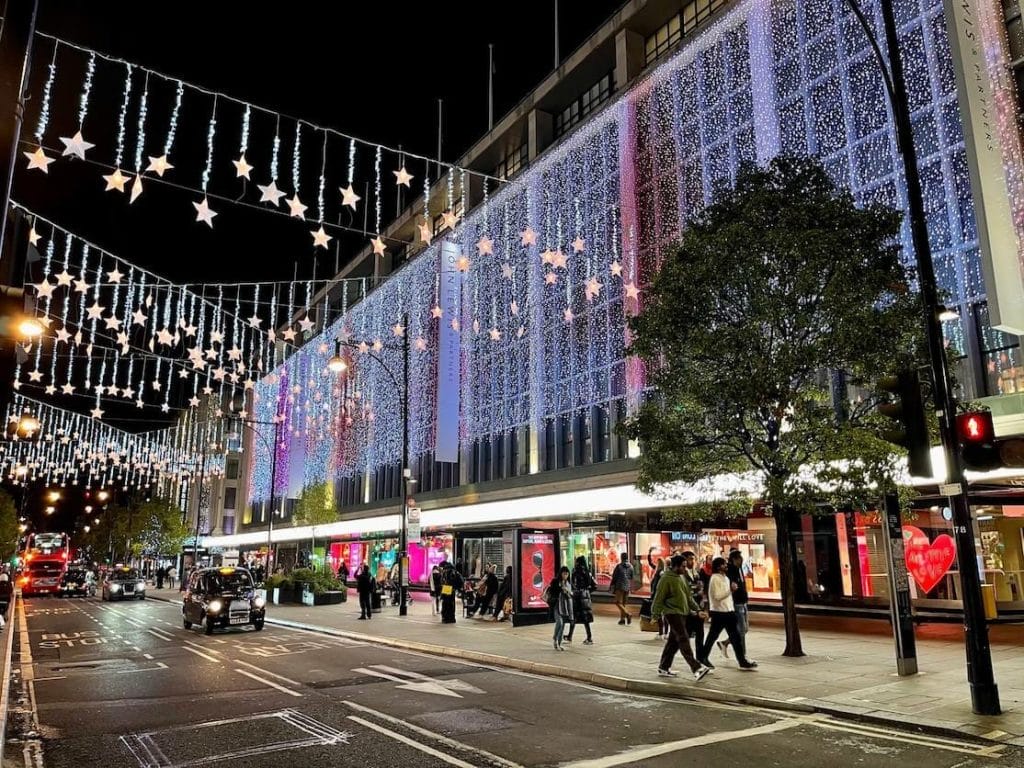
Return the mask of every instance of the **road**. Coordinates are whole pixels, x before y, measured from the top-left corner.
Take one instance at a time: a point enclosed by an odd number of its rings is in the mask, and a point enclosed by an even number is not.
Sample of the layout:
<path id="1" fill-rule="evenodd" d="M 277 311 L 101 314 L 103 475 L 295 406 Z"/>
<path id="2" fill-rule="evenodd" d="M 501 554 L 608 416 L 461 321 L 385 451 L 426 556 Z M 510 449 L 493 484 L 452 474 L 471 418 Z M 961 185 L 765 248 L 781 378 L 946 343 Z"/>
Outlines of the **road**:
<path id="1" fill-rule="evenodd" d="M 58 768 L 167 768 L 197 765 L 246 768 L 288 765 L 439 768 L 462 767 L 662 768 L 741 765 L 853 767 L 899 765 L 903 768 L 1022 768 L 1024 751 L 1004 745 L 988 745 L 891 731 L 816 715 L 795 715 L 713 703 L 621 694 L 573 683 L 473 665 L 268 625 L 262 632 L 237 629 L 211 636 L 182 628 L 180 607 L 152 600 L 107 604 L 93 599 L 31 598 L 19 605 L 14 679 L 6 765 Z"/>

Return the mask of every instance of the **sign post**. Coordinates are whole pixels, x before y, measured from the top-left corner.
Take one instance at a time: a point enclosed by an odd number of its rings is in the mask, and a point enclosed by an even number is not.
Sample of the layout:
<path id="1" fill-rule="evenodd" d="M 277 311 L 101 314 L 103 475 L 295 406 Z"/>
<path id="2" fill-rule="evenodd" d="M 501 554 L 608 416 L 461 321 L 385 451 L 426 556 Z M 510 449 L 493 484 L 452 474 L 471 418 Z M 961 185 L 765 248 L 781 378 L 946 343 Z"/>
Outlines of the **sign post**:
<path id="1" fill-rule="evenodd" d="M 418 541 L 422 538 L 421 519 L 421 508 L 409 506 L 408 511 L 408 537 L 409 541 Z"/>
<path id="2" fill-rule="evenodd" d="M 891 618 L 896 649 L 897 671 L 899 676 L 915 675 L 918 671 L 916 652 L 916 641 L 913 628 L 909 580 L 905 556 L 903 533 L 899 501 L 896 494 L 888 493 L 885 497 L 884 509 L 885 527 L 883 541 L 887 565 Z"/>

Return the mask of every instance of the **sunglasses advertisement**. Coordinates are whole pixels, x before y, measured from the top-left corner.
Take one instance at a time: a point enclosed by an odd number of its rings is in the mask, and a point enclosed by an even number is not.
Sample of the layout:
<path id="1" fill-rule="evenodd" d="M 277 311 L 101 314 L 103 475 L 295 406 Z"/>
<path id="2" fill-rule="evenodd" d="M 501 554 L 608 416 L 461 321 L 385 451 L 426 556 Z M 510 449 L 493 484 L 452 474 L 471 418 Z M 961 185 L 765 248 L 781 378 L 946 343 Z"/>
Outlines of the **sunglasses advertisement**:
<path id="1" fill-rule="evenodd" d="M 554 578 L 555 572 L 556 544 L 555 534 L 539 532 L 524 533 L 520 533 L 520 608 L 525 609 L 547 609 L 547 605 L 541 598 L 547 584 Z"/>

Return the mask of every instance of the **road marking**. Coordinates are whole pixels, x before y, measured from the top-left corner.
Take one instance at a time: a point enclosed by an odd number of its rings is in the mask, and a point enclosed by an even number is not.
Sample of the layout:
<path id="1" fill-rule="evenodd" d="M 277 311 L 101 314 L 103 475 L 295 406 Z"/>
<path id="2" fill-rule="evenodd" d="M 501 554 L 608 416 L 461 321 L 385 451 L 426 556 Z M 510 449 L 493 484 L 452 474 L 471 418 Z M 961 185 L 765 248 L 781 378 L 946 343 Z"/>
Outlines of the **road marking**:
<path id="1" fill-rule="evenodd" d="M 153 660 L 154 658 L 151 654 L 147 653 L 145 653 L 143 654 L 144 658 L 145 658 L 149 660 Z"/>
<path id="2" fill-rule="evenodd" d="M 809 723 L 824 729 L 856 734 L 869 737 L 926 747 L 975 756 L 994 758 L 1000 757 L 1005 745 L 997 744 L 985 746 L 972 744 L 968 742 L 929 736 L 924 734 L 903 733 L 881 727 L 875 727 L 859 723 L 822 720 Z"/>
<path id="3" fill-rule="evenodd" d="M 213 662 L 218 663 L 222 661 L 203 652 L 187 646 L 182 646 L 182 649 Z"/>
<path id="4" fill-rule="evenodd" d="M 385 665 L 371 665 L 372 668 L 403 677 L 429 682 L 433 684 L 439 684 L 450 690 L 481 694 L 486 692 L 470 684 L 460 680 L 456 680 L 435 679 L 421 673 L 409 671 Z"/>
<path id="5" fill-rule="evenodd" d="M 183 640 L 184 644 L 188 645 L 200 650 L 207 651 L 214 654 L 221 654 L 222 652 L 207 647 L 193 642 L 188 640 Z"/>
<path id="6" fill-rule="evenodd" d="M 133 645 L 132 644 L 132 649 L 137 652 L 141 652 L 141 648 L 139 646 Z"/>
<path id="7" fill-rule="evenodd" d="M 504 766 L 504 768 L 524 768 L 521 765 L 479 748 L 449 738 L 432 731 L 351 701 L 345 700 L 344 704 L 356 710 L 393 724 L 407 729 L 429 738 L 454 749 L 473 753 L 496 765 Z"/>
<path id="8" fill-rule="evenodd" d="M 372 676 L 399 683 L 398 688 L 422 693 L 459 698 L 463 698 L 456 690 L 481 694 L 485 691 L 458 680 L 444 680 L 431 678 L 425 675 L 383 665 L 372 665 L 368 668 L 362 667 L 351 670 L 357 673 Z"/>
<path id="9" fill-rule="evenodd" d="M 348 719 L 396 740 L 443 761 L 458 768 L 476 768 L 472 764 L 462 761 L 405 736 L 392 731 L 355 715 L 349 715 Z"/>
<path id="10" fill-rule="evenodd" d="M 813 716 L 783 720 L 766 725 L 741 730 L 710 733 L 696 737 L 654 745 L 631 748 L 617 754 L 596 758 L 562 764 L 560 768 L 607 768 L 636 763 L 693 747 L 699 747 L 788 730 L 813 722 Z"/>
<path id="11" fill-rule="evenodd" d="M 151 628 L 146 631 L 159 639 L 167 641 L 173 641 L 174 638 L 160 630 L 153 628 Z"/>
<path id="12" fill-rule="evenodd" d="M 35 678 L 35 682 L 42 681 L 59 680 L 68 678 L 64 675 L 57 676 L 39 677 Z"/>
<path id="13" fill-rule="evenodd" d="M 273 677 L 289 684 L 301 687 L 302 683 L 293 680 L 283 676 L 258 667 L 250 663 L 240 660 L 235 660 L 234 663 L 241 664 L 271 677 Z"/>
<path id="14" fill-rule="evenodd" d="M 236 667 L 235 671 L 252 679 L 289 695 L 296 697 L 302 697 L 302 694 L 287 688 L 271 681 L 267 680 L 245 670 Z"/>

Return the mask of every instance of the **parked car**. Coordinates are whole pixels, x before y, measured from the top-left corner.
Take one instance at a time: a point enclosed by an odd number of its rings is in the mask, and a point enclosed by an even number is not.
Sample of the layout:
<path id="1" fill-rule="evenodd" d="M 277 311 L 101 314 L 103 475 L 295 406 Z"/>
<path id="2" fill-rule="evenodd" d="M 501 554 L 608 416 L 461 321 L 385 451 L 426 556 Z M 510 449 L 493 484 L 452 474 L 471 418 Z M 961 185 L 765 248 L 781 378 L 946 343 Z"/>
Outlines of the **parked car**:
<path id="1" fill-rule="evenodd" d="M 81 596 L 86 597 L 95 595 L 95 583 L 89 578 L 89 574 L 86 570 L 71 568 L 64 575 L 61 580 L 60 589 L 60 593 L 65 596 Z"/>
<path id="2" fill-rule="evenodd" d="M 135 568 L 120 566 L 108 570 L 103 581 L 101 592 L 101 599 L 105 601 L 131 599 L 144 599 L 146 594 L 146 583 Z"/>
<path id="3" fill-rule="evenodd" d="M 184 628 L 189 629 L 194 625 L 203 627 L 207 635 L 212 634 L 214 629 L 248 625 L 252 625 L 256 631 L 262 630 L 265 619 L 265 599 L 256 592 L 254 581 L 248 569 L 231 567 L 212 567 L 197 570 L 190 575 L 184 596 L 182 610 Z"/>

